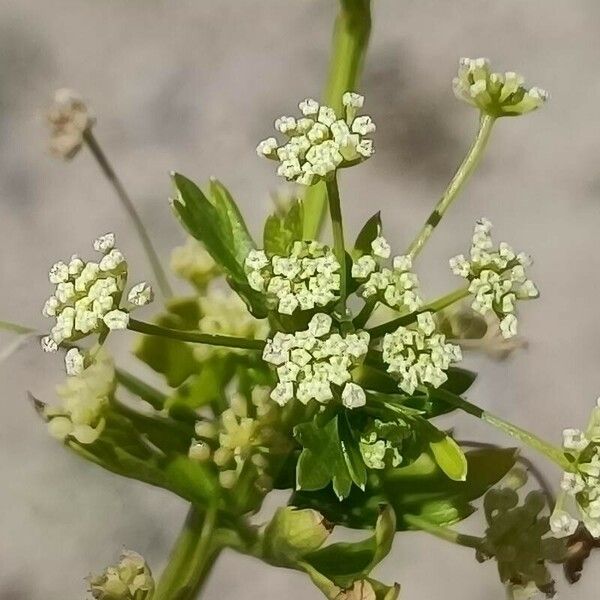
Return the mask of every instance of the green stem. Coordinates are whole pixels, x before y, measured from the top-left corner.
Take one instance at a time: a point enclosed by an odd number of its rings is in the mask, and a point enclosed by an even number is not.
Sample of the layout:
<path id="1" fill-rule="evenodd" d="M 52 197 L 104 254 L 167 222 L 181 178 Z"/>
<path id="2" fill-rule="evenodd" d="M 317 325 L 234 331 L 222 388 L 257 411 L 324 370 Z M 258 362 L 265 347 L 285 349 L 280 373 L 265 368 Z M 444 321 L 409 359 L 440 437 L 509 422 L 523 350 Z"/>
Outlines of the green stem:
<path id="1" fill-rule="evenodd" d="M 361 74 L 370 34 L 371 26 L 371 13 L 370 0 L 340 0 L 340 11 L 336 19 L 333 36 L 333 46 L 324 98 L 324 102 L 336 110 L 340 114 L 342 107 L 342 97 L 345 92 L 355 90 Z M 327 191 L 325 183 L 321 182 L 308 188 L 304 201 L 304 239 L 313 239 L 318 237 L 322 224 L 325 212 Z"/>
<path id="2" fill-rule="evenodd" d="M 479 129 L 470 149 L 435 208 L 418 234 L 409 247 L 407 252 L 413 259 L 418 255 L 436 227 L 478 164 L 489 139 L 495 118 L 486 114 L 482 113 L 480 119 Z"/>
<path id="3" fill-rule="evenodd" d="M 167 398 L 167 396 L 146 383 L 132 374 L 122 369 L 117 368 L 115 372 L 117 381 L 121 385 L 133 394 L 138 396 L 149 404 L 155 409 L 159 411 L 163 409 Z"/>
<path id="4" fill-rule="evenodd" d="M 448 294 L 437 299 L 425 305 L 417 311 L 403 315 L 391 321 L 367 330 L 373 339 L 380 337 L 387 333 L 395 331 L 398 327 L 408 325 L 416 321 L 417 316 L 421 313 L 426 312 L 437 312 L 453 304 L 469 295 L 468 287 L 461 287 Z"/>
<path id="5" fill-rule="evenodd" d="M 0 331 L 5 331 L 9 332 L 23 335 L 24 334 L 36 333 L 37 331 L 36 329 L 25 326 L 15 323 L 7 321 L 0 320 Z"/>
<path id="6" fill-rule="evenodd" d="M 402 516 L 406 523 L 417 529 L 424 531 L 449 542 L 467 547 L 476 549 L 480 547 L 483 541 L 480 537 L 462 534 L 452 529 L 434 524 L 422 518 L 415 515 L 406 514 Z"/>
<path id="7" fill-rule="evenodd" d="M 89 128 L 84 134 L 84 140 L 108 180 L 113 187 L 118 197 L 129 216 L 136 230 L 155 276 L 158 285 L 164 297 L 169 299 L 173 294 L 168 279 L 159 258 L 141 218 L 128 194 L 92 132 Z"/>
<path id="8" fill-rule="evenodd" d="M 365 303 L 360 311 L 353 321 L 355 328 L 360 329 L 364 327 L 370 318 L 377 305 L 377 301 L 372 299 L 368 299 Z"/>
<path id="9" fill-rule="evenodd" d="M 153 600 L 195 600 L 220 551 L 213 543 L 217 515 L 216 506 L 208 507 L 203 519 L 194 507 L 190 508 L 183 528 L 177 540 L 170 556 L 169 561 L 158 583 Z"/>
<path id="10" fill-rule="evenodd" d="M 498 429 L 513 438 L 516 439 L 545 456 L 564 470 L 571 471 L 572 466 L 561 449 L 545 441 L 536 435 L 509 422 L 483 409 L 461 397 L 447 391 L 442 388 L 437 388 L 436 393 L 440 399 L 476 417 Z"/>
<path id="11" fill-rule="evenodd" d="M 262 350 L 265 345 L 265 341 L 261 340 L 219 335 L 206 334 L 201 332 L 180 330 L 167 328 L 133 319 L 129 319 L 128 329 L 142 334 L 179 340 L 188 342 L 204 344 L 216 346 L 229 347 L 254 350 Z"/>
<path id="12" fill-rule="evenodd" d="M 346 256 L 340 198 L 337 180 L 337 174 L 334 172 L 333 179 L 327 180 L 326 185 L 329 208 L 331 218 L 334 247 L 334 253 L 340 265 L 340 301 L 338 307 L 339 312 L 342 316 L 346 316 L 346 309 L 347 287 L 346 280 L 347 276 L 346 269 Z"/>

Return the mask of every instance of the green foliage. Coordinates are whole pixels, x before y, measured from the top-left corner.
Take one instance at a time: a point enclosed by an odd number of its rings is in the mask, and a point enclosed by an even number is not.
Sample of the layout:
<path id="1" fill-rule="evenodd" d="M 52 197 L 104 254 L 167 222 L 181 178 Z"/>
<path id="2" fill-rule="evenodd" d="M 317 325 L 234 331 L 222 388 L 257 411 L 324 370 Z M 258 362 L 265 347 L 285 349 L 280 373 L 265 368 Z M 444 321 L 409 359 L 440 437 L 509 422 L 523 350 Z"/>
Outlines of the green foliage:
<path id="1" fill-rule="evenodd" d="M 403 514 L 418 515 L 436 525 L 450 525 L 465 518 L 474 511 L 471 502 L 484 494 L 513 468 L 516 458 L 516 451 L 512 449 L 483 449 L 466 453 L 467 476 L 465 481 L 455 481 L 449 478 L 435 461 L 429 452 L 423 454 L 413 463 L 405 467 L 388 469 L 378 472 L 371 472 L 364 492 L 353 488 L 347 499 L 340 501 L 328 488 L 317 492 L 298 491 L 292 497 L 291 502 L 294 506 L 315 508 L 333 522 L 360 529 L 372 526 L 376 519 L 378 504 L 389 503 L 396 513 L 398 531 L 411 527 L 403 521 Z"/>
<path id="2" fill-rule="evenodd" d="M 285 256 L 289 254 L 293 242 L 302 240 L 303 233 L 304 213 L 303 205 L 301 201 L 296 198 L 291 204 L 287 210 L 278 210 L 267 217 L 264 227 L 263 241 L 264 249 L 268 255 L 274 255 Z"/>
<path id="3" fill-rule="evenodd" d="M 173 173 L 172 178 L 178 193 L 173 202 L 173 207 L 187 231 L 195 238 L 203 243 L 212 257 L 228 276 L 228 282 L 244 301 L 252 313 L 258 318 L 263 318 L 267 315 L 264 297 L 250 288 L 244 270 L 244 262 L 249 250 L 255 246 L 249 234 L 240 212 L 231 196 L 221 184 L 213 180 L 210 186 L 210 200 L 192 181 L 177 173 Z"/>
<path id="4" fill-rule="evenodd" d="M 382 225 L 380 212 L 378 211 L 367 221 L 359 233 L 355 241 L 352 253 L 352 258 L 357 258 L 365 254 L 371 254 L 372 250 L 371 244 L 381 233 Z"/>
<path id="5" fill-rule="evenodd" d="M 429 445 L 436 463 L 449 478 L 455 481 L 465 481 L 467 477 L 468 465 L 465 455 L 456 442 L 449 435 L 445 435 L 440 438 L 430 441 Z"/>

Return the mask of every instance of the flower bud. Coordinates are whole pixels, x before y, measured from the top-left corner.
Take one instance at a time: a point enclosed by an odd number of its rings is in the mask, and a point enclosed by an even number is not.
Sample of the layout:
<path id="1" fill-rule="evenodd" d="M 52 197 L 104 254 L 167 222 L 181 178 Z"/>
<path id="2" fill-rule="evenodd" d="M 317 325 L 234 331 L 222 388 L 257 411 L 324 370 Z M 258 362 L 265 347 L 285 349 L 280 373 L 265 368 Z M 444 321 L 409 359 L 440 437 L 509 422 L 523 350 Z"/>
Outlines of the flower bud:
<path id="1" fill-rule="evenodd" d="M 331 532 L 333 526 L 318 512 L 311 509 L 297 509 L 293 507 L 284 507 L 277 510 L 271 521 L 267 526 L 265 532 L 265 542 L 268 546 L 265 551 L 275 560 L 284 562 L 307 554 L 320 548 Z"/>
<path id="2" fill-rule="evenodd" d="M 89 590 L 94 598 L 98 600 L 150 600 L 154 592 L 154 581 L 150 570 L 143 557 L 135 552 L 124 549 L 121 555 L 119 563 L 115 566 L 107 567 L 101 575 L 89 575 Z"/>

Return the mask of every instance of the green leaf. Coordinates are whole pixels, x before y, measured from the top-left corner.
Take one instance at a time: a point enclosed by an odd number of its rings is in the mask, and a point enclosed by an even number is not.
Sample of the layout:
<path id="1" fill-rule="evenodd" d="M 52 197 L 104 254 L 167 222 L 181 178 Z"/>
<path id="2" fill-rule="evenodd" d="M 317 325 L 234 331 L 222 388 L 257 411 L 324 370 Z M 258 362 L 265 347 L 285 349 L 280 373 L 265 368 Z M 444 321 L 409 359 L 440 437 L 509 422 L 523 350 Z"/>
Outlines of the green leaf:
<path id="1" fill-rule="evenodd" d="M 448 526 L 465 518 L 475 510 L 470 503 L 481 496 L 506 475 L 515 463 L 517 452 L 513 449 L 484 449 L 466 452 L 467 468 L 466 481 L 454 481 L 448 478 L 429 453 L 425 453 L 407 467 L 390 469 L 376 473 L 371 471 L 365 493 L 353 489 L 347 499 L 341 501 L 328 489 L 312 492 L 300 491 L 295 493 L 290 502 L 293 506 L 314 508 L 334 523 L 361 529 L 371 527 L 375 521 L 379 504 L 388 503 L 393 507 L 398 520 L 397 527 L 399 531 L 411 527 L 403 521 L 402 514 L 413 514 L 420 516 L 437 525 Z"/>
<path id="2" fill-rule="evenodd" d="M 275 255 L 284 256 L 288 255 L 292 244 L 303 239 L 303 227 L 304 219 L 302 202 L 296 198 L 286 212 L 280 210 L 267 217 L 264 228 L 264 249 L 270 255 Z"/>
<path id="3" fill-rule="evenodd" d="M 451 480 L 458 481 L 465 481 L 467 476 L 467 471 L 468 467 L 465 455 L 461 449 L 451 436 L 445 435 L 442 439 L 433 441 L 429 444 L 435 460 L 438 465 Z"/>
<path id="4" fill-rule="evenodd" d="M 332 544 L 305 556 L 304 561 L 314 569 L 339 586 L 345 588 L 349 586 L 355 581 L 366 578 L 374 568 L 390 551 L 396 529 L 396 522 L 394 510 L 387 504 L 380 512 L 376 522 L 374 534 L 368 538 L 359 542 L 349 543 L 345 542 Z"/>
<path id="5" fill-rule="evenodd" d="M 144 362 L 154 370 L 163 375 L 170 387 L 176 387 L 183 383 L 189 376 L 197 372 L 199 368 L 199 362 L 195 359 L 192 347 L 187 343 L 175 340 L 150 336 L 139 336 L 134 351 L 135 356 Z M 197 298 L 177 298 L 166 302 L 167 312 L 160 315 L 153 320 L 156 324 L 169 328 L 185 330 L 196 330 L 201 316 Z"/>
<path id="6" fill-rule="evenodd" d="M 303 447 L 297 466 L 297 488 L 304 490 L 318 490 L 326 487 L 331 481 L 335 493 L 339 499 L 347 497 L 352 486 L 352 481 L 342 449 L 339 433 L 337 414 L 326 423 L 321 423 L 318 414 L 311 422 L 303 423 L 295 427 L 294 432 L 295 437 Z"/>
<path id="7" fill-rule="evenodd" d="M 358 441 L 355 437 L 346 412 L 339 416 L 338 424 L 342 451 L 348 471 L 354 483 L 363 491 L 367 480 L 367 470 L 359 448 Z"/>
<path id="8" fill-rule="evenodd" d="M 371 242 L 380 235 L 382 226 L 380 212 L 377 212 L 367 221 L 359 233 L 354 244 L 354 249 L 352 252 L 352 257 L 357 258 L 365 254 L 370 254 L 372 251 Z"/>
<path id="9" fill-rule="evenodd" d="M 216 263 L 220 265 L 228 276 L 227 279 L 232 288 L 237 292 L 247 305 L 254 316 L 264 318 L 267 312 L 263 296 L 252 290 L 248 284 L 243 264 L 248 252 L 254 245 L 239 211 L 233 200 L 222 184 L 216 181 L 211 181 L 210 192 L 210 201 L 192 181 L 177 173 L 173 173 L 172 177 L 179 196 L 172 201 L 174 209 L 188 232 L 203 244 Z"/>

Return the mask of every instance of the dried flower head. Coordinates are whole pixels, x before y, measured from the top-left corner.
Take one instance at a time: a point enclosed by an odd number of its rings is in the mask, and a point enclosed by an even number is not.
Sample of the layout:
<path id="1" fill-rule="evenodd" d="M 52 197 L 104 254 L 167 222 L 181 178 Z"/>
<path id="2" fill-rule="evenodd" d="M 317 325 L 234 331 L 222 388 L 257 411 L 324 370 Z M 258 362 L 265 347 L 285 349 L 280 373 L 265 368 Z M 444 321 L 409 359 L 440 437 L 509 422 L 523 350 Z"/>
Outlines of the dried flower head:
<path id="1" fill-rule="evenodd" d="M 515 72 L 497 73 L 491 72 L 489 60 L 482 58 L 473 59 L 462 58 L 459 65 L 458 75 L 453 81 L 454 94 L 460 99 L 465 101 L 493 117 L 516 116 L 530 112 L 542 106 L 548 97 L 547 92 L 541 88 L 535 87 L 528 89 L 524 87 L 524 78 Z"/>
<path id="2" fill-rule="evenodd" d="M 353 92 L 346 92 L 343 96 L 344 115 L 340 119 L 333 109 L 309 98 L 298 104 L 303 116 L 299 118 L 283 116 L 275 120 L 275 129 L 288 138 L 287 142 L 280 146 L 274 136 L 264 140 L 256 147 L 259 156 L 279 161 L 278 175 L 304 185 L 310 185 L 333 175 L 337 169 L 355 165 L 371 157 L 374 153 L 373 142 L 365 136 L 375 131 L 375 125 L 369 116 L 356 116 L 357 110 L 363 106 L 365 98 Z"/>
<path id="3" fill-rule="evenodd" d="M 74 157 L 82 146 L 84 139 L 84 134 L 92 128 L 95 123 L 95 119 L 80 94 L 72 90 L 64 88 L 56 91 L 54 95 L 53 103 L 47 113 L 47 119 L 51 129 L 50 149 L 53 155 L 66 159 L 70 159 Z"/>

